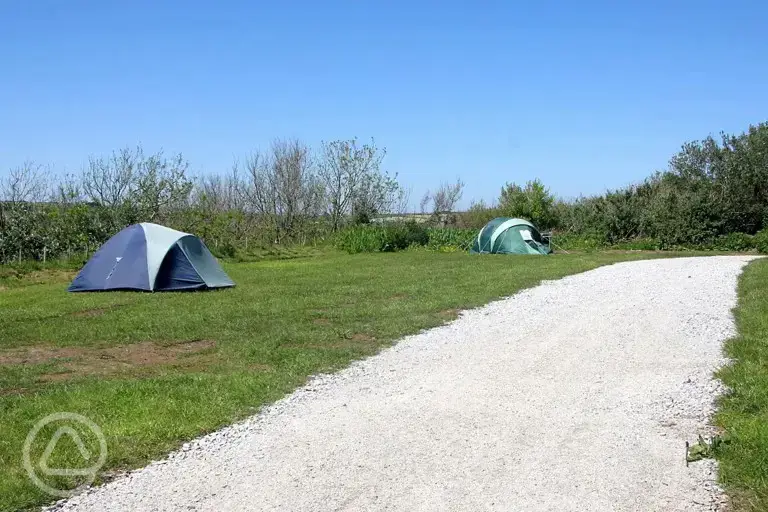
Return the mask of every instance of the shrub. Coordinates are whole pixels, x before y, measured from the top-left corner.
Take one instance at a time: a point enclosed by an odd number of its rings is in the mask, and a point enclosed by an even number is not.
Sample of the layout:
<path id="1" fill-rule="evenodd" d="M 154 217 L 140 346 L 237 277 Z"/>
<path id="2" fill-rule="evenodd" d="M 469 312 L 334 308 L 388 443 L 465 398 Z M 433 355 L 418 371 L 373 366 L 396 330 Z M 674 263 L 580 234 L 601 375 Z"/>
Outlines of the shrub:
<path id="1" fill-rule="evenodd" d="M 236 249 L 231 243 L 225 243 L 218 246 L 208 247 L 212 254 L 217 258 L 234 258 L 236 255 Z"/>
<path id="2" fill-rule="evenodd" d="M 591 251 L 607 247 L 608 245 L 604 237 L 600 234 L 560 234 L 556 233 L 553 237 L 552 241 L 553 249 L 572 250 L 582 250 Z"/>
<path id="3" fill-rule="evenodd" d="M 409 221 L 404 224 L 397 224 L 386 226 L 384 234 L 384 245 L 379 249 L 382 251 L 393 251 L 405 249 L 412 246 L 426 246 L 430 240 L 426 228 L 413 221 Z"/>
<path id="4" fill-rule="evenodd" d="M 753 245 L 759 252 L 764 254 L 768 254 L 768 227 L 758 232 L 753 238 Z"/>
<path id="5" fill-rule="evenodd" d="M 363 225 L 351 226 L 338 233 L 334 243 L 335 247 L 351 254 L 363 252 L 391 252 L 405 249 L 415 246 L 427 246 L 429 242 L 429 233 L 425 227 L 413 221 L 403 223 L 394 223 L 386 225 Z"/>
<path id="6" fill-rule="evenodd" d="M 334 245 L 339 249 L 347 252 L 353 254 L 364 252 L 372 252 L 379 251 L 385 242 L 385 227 L 381 226 L 364 224 L 349 227 L 339 232 L 335 238 Z"/>
<path id="7" fill-rule="evenodd" d="M 711 247 L 714 250 L 744 252 L 749 251 L 755 248 L 755 242 L 754 237 L 745 233 L 732 233 L 718 237 L 712 242 Z"/>
<path id="8" fill-rule="evenodd" d="M 439 228 L 428 228 L 429 241 L 427 247 L 432 250 L 445 251 L 449 252 L 461 250 L 468 251 L 471 247 L 478 233 L 477 229 Z"/>

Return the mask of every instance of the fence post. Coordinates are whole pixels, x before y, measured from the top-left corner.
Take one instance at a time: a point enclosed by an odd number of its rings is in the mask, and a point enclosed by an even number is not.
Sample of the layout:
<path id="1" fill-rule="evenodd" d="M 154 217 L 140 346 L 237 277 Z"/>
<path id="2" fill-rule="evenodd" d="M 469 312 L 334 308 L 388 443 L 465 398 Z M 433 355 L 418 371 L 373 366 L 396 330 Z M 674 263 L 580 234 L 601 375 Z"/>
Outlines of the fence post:
<path id="1" fill-rule="evenodd" d="M 47 249 L 48 248 L 44 246 L 43 251 L 43 263 L 46 263 Z"/>

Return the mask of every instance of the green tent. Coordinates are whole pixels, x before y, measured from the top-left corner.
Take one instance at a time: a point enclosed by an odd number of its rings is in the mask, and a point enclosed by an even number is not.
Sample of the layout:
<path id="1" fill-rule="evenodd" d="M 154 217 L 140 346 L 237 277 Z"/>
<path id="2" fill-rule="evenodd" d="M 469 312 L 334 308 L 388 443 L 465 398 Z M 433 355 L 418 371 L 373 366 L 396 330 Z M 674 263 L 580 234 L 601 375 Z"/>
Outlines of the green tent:
<path id="1" fill-rule="evenodd" d="M 499 217 L 490 221 L 481 229 L 476 238 L 470 251 L 472 254 L 483 253 L 516 254 L 536 254 L 545 255 L 553 252 L 544 242 L 539 232 L 535 226 L 524 219 Z"/>

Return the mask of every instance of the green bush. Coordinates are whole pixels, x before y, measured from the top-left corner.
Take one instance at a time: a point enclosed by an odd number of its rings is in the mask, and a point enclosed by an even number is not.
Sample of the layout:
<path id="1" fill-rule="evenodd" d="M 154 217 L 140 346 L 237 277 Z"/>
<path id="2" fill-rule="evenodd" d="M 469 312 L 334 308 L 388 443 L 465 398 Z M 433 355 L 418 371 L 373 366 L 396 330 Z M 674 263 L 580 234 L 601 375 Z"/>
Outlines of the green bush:
<path id="1" fill-rule="evenodd" d="M 753 245 L 759 252 L 764 254 L 768 254 L 768 227 L 758 232 L 753 238 Z"/>
<path id="2" fill-rule="evenodd" d="M 462 250 L 467 251 L 470 249 L 478 233 L 478 229 L 440 228 L 429 228 L 427 231 L 429 236 L 429 240 L 427 247 L 432 250 L 449 252 Z"/>
<path id="3" fill-rule="evenodd" d="M 386 226 L 385 231 L 384 244 L 380 250 L 390 252 L 405 249 L 412 246 L 426 246 L 429 241 L 429 236 L 426 229 L 412 220 L 403 224 L 397 224 Z"/>
<path id="4" fill-rule="evenodd" d="M 376 225 L 364 225 L 359 225 L 351 226 L 339 232 L 336 236 L 334 242 L 335 247 L 348 253 L 353 254 L 364 252 L 373 252 L 380 251 L 385 242 L 385 227 Z"/>
<path id="5" fill-rule="evenodd" d="M 743 252 L 749 251 L 755 249 L 755 243 L 754 236 L 744 233 L 732 233 L 716 238 L 711 244 L 712 250 Z"/>
<path id="6" fill-rule="evenodd" d="M 469 250 L 477 231 L 473 229 L 443 228 L 428 228 L 413 221 L 402 223 L 393 223 L 385 225 L 363 225 L 351 226 L 338 233 L 334 242 L 335 247 L 351 254 L 363 252 L 391 252 L 416 247 L 425 247 L 431 250 L 448 251 Z"/>
<path id="7" fill-rule="evenodd" d="M 552 239 L 552 245 L 554 250 L 578 250 L 591 251 L 608 247 L 608 244 L 603 236 L 599 234 L 575 234 L 571 233 L 563 234 L 555 233 Z"/>
<path id="8" fill-rule="evenodd" d="M 218 246 L 208 247 L 212 254 L 217 258 L 228 258 L 230 259 L 235 258 L 237 251 L 233 245 L 229 243 L 225 243 Z"/>

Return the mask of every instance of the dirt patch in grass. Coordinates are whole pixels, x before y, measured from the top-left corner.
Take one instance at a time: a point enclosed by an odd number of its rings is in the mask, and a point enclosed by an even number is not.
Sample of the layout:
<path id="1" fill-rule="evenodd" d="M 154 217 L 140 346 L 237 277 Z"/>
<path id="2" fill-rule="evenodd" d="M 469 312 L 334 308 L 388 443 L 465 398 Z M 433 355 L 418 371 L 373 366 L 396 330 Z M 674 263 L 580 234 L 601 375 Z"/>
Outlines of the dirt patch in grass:
<path id="1" fill-rule="evenodd" d="M 437 316 L 446 322 L 454 320 L 459 317 L 460 309 L 447 309 L 437 312 Z"/>
<path id="2" fill-rule="evenodd" d="M 26 393 L 28 389 L 24 388 L 14 388 L 4 389 L 0 388 L 0 396 L 22 395 Z"/>
<path id="3" fill-rule="evenodd" d="M 82 354 L 85 349 L 78 347 L 69 347 L 59 348 L 31 346 L 25 348 L 0 351 L 0 364 L 6 365 L 23 364 L 41 364 L 63 359 L 77 357 Z"/>
<path id="4" fill-rule="evenodd" d="M 96 375 L 105 376 L 120 374 L 153 374 L 164 370 L 179 369 L 187 371 L 201 370 L 214 361 L 211 352 L 217 346 L 214 340 L 191 340 L 168 344 L 160 344 L 153 342 L 144 342 L 105 348 L 73 347 L 56 348 L 48 347 L 30 347 L 0 352 L 0 364 L 36 364 L 53 363 L 57 365 L 55 370 L 37 377 L 40 382 L 60 382 L 79 377 Z"/>
<path id="5" fill-rule="evenodd" d="M 145 342 L 129 345 L 125 345 L 103 350 L 99 357 L 103 359 L 111 359 L 136 366 L 149 366 L 175 363 L 185 356 L 198 353 L 215 347 L 215 342 L 211 340 L 193 340 L 167 345 L 159 345 L 152 342 Z"/>
<path id="6" fill-rule="evenodd" d="M 8 288 L 4 286 L 0 285 L 0 292 L 2 292 L 8 290 Z"/>
<path id="7" fill-rule="evenodd" d="M 389 297 L 391 299 L 405 299 L 409 297 L 408 294 L 404 293 L 397 293 Z"/>
<path id="8" fill-rule="evenodd" d="M 312 324 L 323 326 L 328 326 L 332 324 L 332 323 L 329 319 L 325 318 L 316 318 L 312 320 Z"/>

